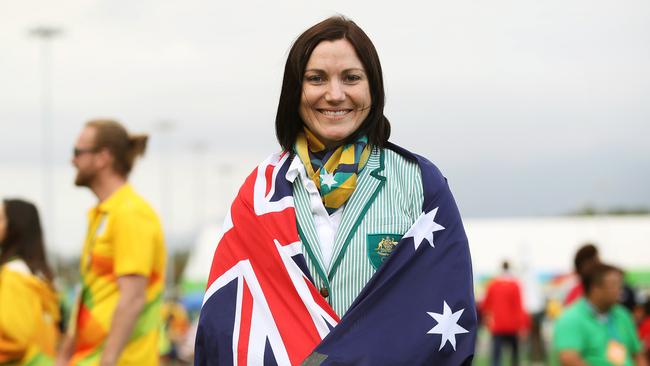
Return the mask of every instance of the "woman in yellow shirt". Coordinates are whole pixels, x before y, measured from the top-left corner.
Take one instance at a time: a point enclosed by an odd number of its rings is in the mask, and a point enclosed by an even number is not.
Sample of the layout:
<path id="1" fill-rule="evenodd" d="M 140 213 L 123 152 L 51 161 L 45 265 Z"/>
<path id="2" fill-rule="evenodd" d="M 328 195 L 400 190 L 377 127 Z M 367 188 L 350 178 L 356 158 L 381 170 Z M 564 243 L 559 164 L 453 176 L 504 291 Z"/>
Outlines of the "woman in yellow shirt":
<path id="1" fill-rule="evenodd" d="M 41 225 L 36 207 L 31 203 L 20 200 L 5 200 L 0 203 L 0 365 L 52 365 L 59 334 L 57 325 L 59 321 L 59 306 L 57 296 L 52 283 L 53 276 L 46 260 Z"/>

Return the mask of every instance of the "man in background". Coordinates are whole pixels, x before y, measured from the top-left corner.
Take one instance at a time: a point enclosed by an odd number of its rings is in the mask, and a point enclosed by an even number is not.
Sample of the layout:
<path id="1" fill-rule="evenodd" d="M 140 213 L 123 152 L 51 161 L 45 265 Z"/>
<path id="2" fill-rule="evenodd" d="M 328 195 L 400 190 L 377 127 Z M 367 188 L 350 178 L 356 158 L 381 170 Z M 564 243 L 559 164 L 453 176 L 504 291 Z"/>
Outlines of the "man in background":
<path id="1" fill-rule="evenodd" d="M 485 323 L 492 334 L 492 352 L 491 357 L 493 366 L 501 366 L 502 347 L 507 346 L 511 349 L 511 365 L 519 365 L 519 344 L 518 339 L 519 333 L 525 329 L 527 321 L 527 315 L 524 310 L 522 302 L 522 295 L 520 286 L 518 282 L 510 272 L 510 265 L 508 261 L 502 262 L 502 274 L 491 281 L 487 288 L 485 297 L 480 307 L 481 313 Z"/>
<path id="2" fill-rule="evenodd" d="M 578 249 L 574 257 L 574 261 L 575 277 L 576 283 L 569 291 L 564 300 L 564 307 L 568 306 L 584 295 L 584 290 L 581 279 L 584 275 L 585 270 L 589 268 L 595 263 L 601 262 L 597 247 L 591 243 L 586 243 Z M 621 294 L 619 298 L 619 303 L 625 307 L 631 312 L 633 311 L 637 304 L 636 298 L 636 294 L 633 288 L 628 285 L 624 282 Z"/>
<path id="3" fill-rule="evenodd" d="M 75 185 L 90 189 L 99 201 L 88 213 L 88 230 L 80 262 L 82 286 L 76 310 L 71 317 L 71 325 L 63 343 L 56 365 L 134 365 L 143 366 L 159 364 L 159 350 L 158 346 L 166 256 L 161 225 L 157 215 L 145 200 L 137 194 L 127 181 L 136 157 L 144 153 L 148 136 L 130 136 L 123 126 L 113 120 L 92 120 L 85 125 L 76 142 L 72 162 L 77 170 Z"/>
<path id="4" fill-rule="evenodd" d="M 628 365 L 647 366 L 631 314 L 622 306 L 618 304 L 623 285 L 623 274 L 621 270 L 610 265 L 596 262 L 585 269 L 582 275 L 582 282 L 585 296 L 577 300 L 562 314 L 555 324 L 553 340 L 553 346 L 556 357 L 562 366 L 607 365 Z"/>

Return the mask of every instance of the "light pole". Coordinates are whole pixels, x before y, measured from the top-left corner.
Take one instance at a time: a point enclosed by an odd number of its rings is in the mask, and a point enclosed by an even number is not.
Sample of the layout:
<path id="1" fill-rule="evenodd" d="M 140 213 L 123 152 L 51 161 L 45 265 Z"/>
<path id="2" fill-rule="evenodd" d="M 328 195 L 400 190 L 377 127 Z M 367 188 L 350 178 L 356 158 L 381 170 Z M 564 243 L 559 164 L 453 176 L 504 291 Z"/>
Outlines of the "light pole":
<path id="1" fill-rule="evenodd" d="M 50 81 L 51 55 L 51 40 L 62 35 L 62 29 L 49 26 L 39 26 L 29 30 L 29 35 L 40 41 L 41 47 L 40 53 L 41 83 L 41 122 L 42 126 L 41 133 L 42 172 L 43 216 L 44 229 L 49 233 L 49 238 L 54 238 L 54 225 L 52 225 L 55 204 L 53 190 L 52 144 L 53 146 L 51 112 L 51 85 Z"/>
<path id="2" fill-rule="evenodd" d="M 172 229 L 173 221 L 170 216 L 172 209 L 172 200 L 171 171 L 169 149 L 170 151 L 170 133 L 175 129 L 175 123 L 170 120 L 165 119 L 155 122 L 153 128 L 160 138 L 160 175 L 159 179 L 160 183 L 160 213 L 164 233 L 169 251 L 167 252 L 168 260 L 167 262 L 166 287 L 171 290 L 175 285 L 175 266 L 173 250 L 169 247 L 171 234 L 175 231 Z"/>
<path id="3" fill-rule="evenodd" d="M 198 229 L 197 232 L 202 228 L 206 220 L 205 210 L 206 194 L 206 169 L 205 165 L 206 155 L 209 146 L 207 142 L 203 140 L 198 140 L 191 144 L 190 148 L 193 153 L 194 167 L 194 202 L 195 206 L 194 211 L 194 223 Z"/>

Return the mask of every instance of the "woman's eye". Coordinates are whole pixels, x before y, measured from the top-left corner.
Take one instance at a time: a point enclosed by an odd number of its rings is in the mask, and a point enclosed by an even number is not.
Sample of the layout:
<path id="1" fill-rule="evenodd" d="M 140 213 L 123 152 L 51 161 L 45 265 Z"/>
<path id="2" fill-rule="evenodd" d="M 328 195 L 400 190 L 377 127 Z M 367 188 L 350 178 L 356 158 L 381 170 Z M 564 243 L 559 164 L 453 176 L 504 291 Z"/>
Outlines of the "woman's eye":
<path id="1" fill-rule="evenodd" d="M 323 78 L 319 75 L 309 75 L 305 77 L 305 80 L 311 83 L 319 83 L 323 81 Z"/>
<path id="2" fill-rule="evenodd" d="M 360 75 L 352 74 L 348 74 L 350 75 L 346 75 L 345 80 L 348 82 L 356 82 L 361 80 L 361 76 Z"/>

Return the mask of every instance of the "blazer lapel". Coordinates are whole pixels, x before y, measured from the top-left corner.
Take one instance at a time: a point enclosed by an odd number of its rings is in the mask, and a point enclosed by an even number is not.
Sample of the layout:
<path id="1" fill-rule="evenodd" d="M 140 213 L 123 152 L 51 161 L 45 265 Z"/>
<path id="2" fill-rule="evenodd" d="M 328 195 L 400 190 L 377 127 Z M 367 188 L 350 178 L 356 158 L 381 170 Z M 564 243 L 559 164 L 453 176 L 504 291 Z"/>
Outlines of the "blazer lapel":
<path id="1" fill-rule="evenodd" d="M 309 200 L 309 194 L 303 185 L 300 177 L 297 177 L 294 182 L 294 200 L 299 234 L 304 246 L 311 261 L 317 269 L 317 274 L 327 285 L 329 282 L 327 277 L 319 242 L 318 236 L 313 217 Z"/>
<path id="2" fill-rule="evenodd" d="M 384 169 L 384 161 L 383 150 L 375 148 L 371 154 L 365 167 L 361 173 L 355 190 L 344 208 L 342 219 L 336 235 L 332 261 L 328 273 L 328 278 L 331 280 L 339 267 L 349 244 L 364 216 L 385 182 L 386 178 L 380 174 Z"/>

